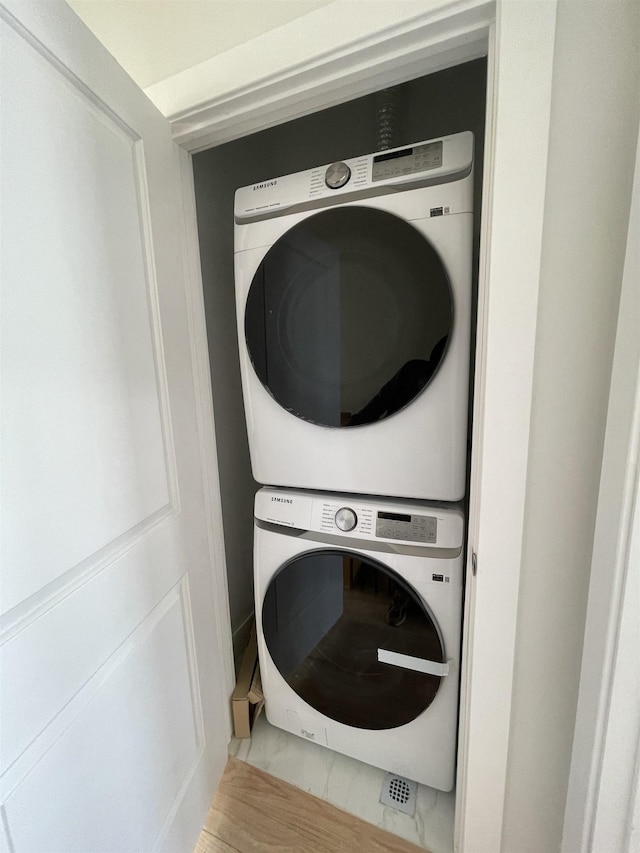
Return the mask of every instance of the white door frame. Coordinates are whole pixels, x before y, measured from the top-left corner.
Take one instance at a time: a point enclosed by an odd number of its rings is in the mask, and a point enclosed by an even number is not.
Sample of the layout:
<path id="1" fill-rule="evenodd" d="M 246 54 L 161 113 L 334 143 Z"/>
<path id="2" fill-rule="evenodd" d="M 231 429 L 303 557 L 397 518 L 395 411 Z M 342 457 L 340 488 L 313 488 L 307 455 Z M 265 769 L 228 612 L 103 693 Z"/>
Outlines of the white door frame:
<path id="1" fill-rule="evenodd" d="M 469 541 L 478 575 L 469 574 L 466 608 L 466 666 L 462 680 L 456 845 L 458 851 L 500 851 L 510 728 L 514 655 L 532 399 L 532 385 L 547 164 L 554 42 L 557 0 L 540 3 L 433 0 L 429 12 L 368 34 L 311 58 L 210 97 L 203 97 L 213 78 L 208 62 L 149 93 L 170 116 L 176 141 L 191 153 L 439 69 L 488 54 L 488 91 L 481 243 Z M 203 381 L 208 370 L 205 324 L 197 324 L 195 345 Z M 194 303 L 203 301 L 197 256 L 190 262 Z M 279 56 L 277 36 L 262 36 L 261 48 Z M 185 204 L 193 210 L 193 187 L 185 180 Z M 215 476 L 215 449 L 212 435 L 208 456 Z"/>

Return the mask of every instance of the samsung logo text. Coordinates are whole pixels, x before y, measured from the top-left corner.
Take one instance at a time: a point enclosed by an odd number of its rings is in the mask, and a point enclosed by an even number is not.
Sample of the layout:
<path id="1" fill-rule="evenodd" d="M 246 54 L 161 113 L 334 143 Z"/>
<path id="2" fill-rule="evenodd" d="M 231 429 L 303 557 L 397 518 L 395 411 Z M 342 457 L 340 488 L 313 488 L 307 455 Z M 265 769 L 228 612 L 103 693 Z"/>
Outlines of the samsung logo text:
<path id="1" fill-rule="evenodd" d="M 272 496 L 271 501 L 282 503 L 291 504 L 293 503 L 293 500 L 288 498 Z"/>
<path id="2" fill-rule="evenodd" d="M 253 191 L 267 188 L 272 187 L 277 185 L 277 180 L 273 180 L 265 182 L 253 186 Z"/>

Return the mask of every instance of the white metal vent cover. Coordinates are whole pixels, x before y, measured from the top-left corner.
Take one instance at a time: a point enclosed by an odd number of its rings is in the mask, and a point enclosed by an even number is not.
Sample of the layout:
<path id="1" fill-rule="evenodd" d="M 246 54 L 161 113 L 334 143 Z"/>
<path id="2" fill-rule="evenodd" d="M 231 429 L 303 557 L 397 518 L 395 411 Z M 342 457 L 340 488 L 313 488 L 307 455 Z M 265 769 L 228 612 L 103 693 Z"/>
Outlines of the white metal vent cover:
<path id="1" fill-rule="evenodd" d="M 392 773 L 387 773 L 384 778 L 380 798 L 380 803 L 391 807 L 410 816 L 414 815 L 416 803 L 417 791 L 417 783 Z"/>

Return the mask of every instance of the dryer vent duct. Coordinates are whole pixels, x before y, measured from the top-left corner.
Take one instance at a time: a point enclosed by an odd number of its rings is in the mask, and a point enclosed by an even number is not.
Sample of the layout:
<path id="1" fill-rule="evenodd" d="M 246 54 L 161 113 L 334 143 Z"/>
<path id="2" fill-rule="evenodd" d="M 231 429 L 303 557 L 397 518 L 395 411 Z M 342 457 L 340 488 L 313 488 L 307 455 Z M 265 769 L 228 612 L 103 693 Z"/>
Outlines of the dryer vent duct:
<path id="1" fill-rule="evenodd" d="M 399 87 L 392 87 L 378 93 L 376 99 L 376 117 L 377 121 L 376 140 L 376 150 L 379 151 L 393 148 L 398 146 Z"/>

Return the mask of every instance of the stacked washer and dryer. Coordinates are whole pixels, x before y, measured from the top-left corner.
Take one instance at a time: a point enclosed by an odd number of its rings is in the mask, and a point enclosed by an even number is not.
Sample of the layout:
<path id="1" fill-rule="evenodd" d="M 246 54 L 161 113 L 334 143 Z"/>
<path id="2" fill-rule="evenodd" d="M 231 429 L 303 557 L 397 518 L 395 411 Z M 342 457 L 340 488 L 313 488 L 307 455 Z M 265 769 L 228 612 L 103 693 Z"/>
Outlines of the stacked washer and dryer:
<path id="1" fill-rule="evenodd" d="M 254 534 L 255 600 L 259 655 L 267 719 L 274 725 L 365 762 L 444 791 L 454 785 L 460 663 L 464 555 L 464 517 L 461 507 L 466 481 L 472 267 L 473 135 L 465 132 L 317 168 L 238 189 L 235 200 L 235 278 L 241 372 L 253 475 L 264 487 L 256 494 Z"/>

